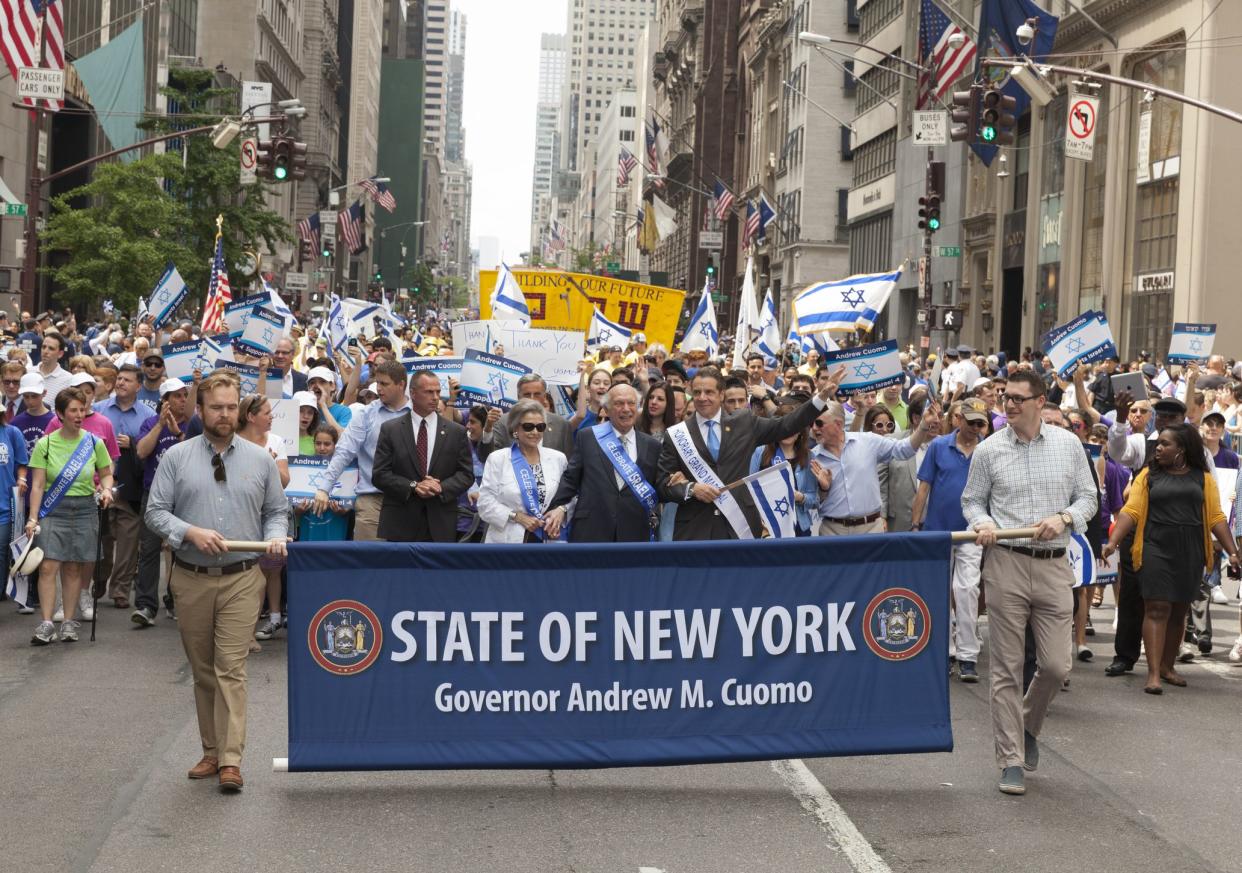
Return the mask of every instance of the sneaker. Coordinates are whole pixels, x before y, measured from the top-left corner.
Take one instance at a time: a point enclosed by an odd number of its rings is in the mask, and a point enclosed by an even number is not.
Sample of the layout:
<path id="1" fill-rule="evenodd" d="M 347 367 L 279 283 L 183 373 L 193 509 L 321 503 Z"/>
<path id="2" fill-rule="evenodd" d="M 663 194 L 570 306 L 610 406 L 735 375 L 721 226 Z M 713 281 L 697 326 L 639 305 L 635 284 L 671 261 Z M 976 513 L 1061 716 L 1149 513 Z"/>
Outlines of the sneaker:
<path id="1" fill-rule="evenodd" d="M 42 621 L 37 627 L 35 632 L 31 640 L 31 644 L 39 646 L 49 644 L 56 639 L 55 625 L 50 621 Z"/>
<path id="2" fill-rule="evenodd" d="M 1219 605 L 1225 605 L 1229 603 L 1228 597 L 1225 594 L 1222 586 L 1216 586 L 1211 588 L 1211 603 Z"/>
<path id="3" fill-rule="evenodd" d="M 82 621 L 91 621 L 94 616 L 94 606 L 92 597 L 88 590 L 82 590 L 79 595 L 79 605 L 78 610 L 79 616 Z"/>
<path id="4" fill-rule="evenodd" d="M 18 605 L 17 613 L 23 615 L 29 615 L 34 613 L 34 607 L 30 605 L 22 604 Z"/>
<path id="5" fill-rule="evenodd" d="M 1084 662 L 1090 662 L 1093 658 L 1093 653 L 1091 649 L 1084 645 L 1077 647 L 1077 659 Z"/>
<path id="6" fill-rule="evenodd" d="M 269 618 L 261 623 L 256 630 L 254 635 L 257 640 L 264 641 L 273 639 L 280 627 L 280 623 L 274 622 Z"/>
<path id="7" fill-rule="evenodd" d="M 78 641 L 78 630 L 80 626 L 80 622 L 76 620 L 67 620 L 62 623 L 60 627 L 59 636 L 60 641 L 65 642 L 74 642 Z"/>
<path id="8" fill-rule="evenodd" d="M 1183 643 L 1180 648 L 1177 660 L 1183 663 L 1189 663 L 1193 661 L 1195 656 L 1196 651 L 1195 647 L 1188 643 Z"/>
<path id="9" fill-rule="evenodd" d="M 1235 642 L 1228 655 L 1228 659 L 1231 663 L 1238 664 L 1242 663 L 1242 636 L 1239 636 Z"/>
<path id="10" fill-rule="evenodd" d="M 131 621 L 141 627 L 149 627 L 153 625 L 155 620 L 155 611 L 148 607 L 142 607 L 134 610 L 131 614 Z"/>
<path id="11" fill-rule="evenodd" d="M 1027 771 L 1035 771 L 1038 766 L 1040 756 L 1040 752 L 1036 737 L 1024 730 L 1024 758 L 1023 769 Z"/>
<path id="12" fill-rule="evenodd" d="M 1001 792 L 1012 795 L 1023 795 L 1025 791 L 1023 767 L 1019 766 L 1011 766 L 1003 769 L 1000 781 L 998 787 Z"/>
<path id="13" fill-rule="evenodd" d="M 1199 653 L 1206 656 L 1211 654 L 1213 647 L 1211 639 L 1206 637 L 1200 637 L 1197 642 Z"/>
<path id="14" fill-rule="evenodd" d="M 979 679 L 975 662 L 963 661 L 959 661 L 959 677 L 961 682 L 971 684 L 977 683 Z"/>
<path id="15" fill-rule="evenodd" d="M 54 612 L 52 620 L 55 622 L 60 622 L 64 620 L 64 615 L 63 608 L 57 608 Z"/>

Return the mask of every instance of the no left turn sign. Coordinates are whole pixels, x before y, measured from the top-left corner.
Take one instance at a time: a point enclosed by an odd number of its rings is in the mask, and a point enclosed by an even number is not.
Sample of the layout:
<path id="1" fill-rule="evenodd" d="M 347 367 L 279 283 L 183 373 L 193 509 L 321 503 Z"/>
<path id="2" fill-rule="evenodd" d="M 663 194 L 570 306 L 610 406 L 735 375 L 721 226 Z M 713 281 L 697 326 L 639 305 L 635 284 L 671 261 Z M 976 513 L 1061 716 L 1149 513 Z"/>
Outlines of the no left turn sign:
<path id="1" fill-rule="evenodd" d="M 240 163 L 239 184 L 244 185 L 251 185 L 257 182 L 256 166 L 257 162 L 257 139 L 252 137 L 247 137 L 240 142 Z"/>
<path id="2" fill-rule="evenodd" d="M 1065 157 L 1088 161 L 1093 158 L 1094 137 L 1098 114 L 1099 102 L 1098 98 L 1081 94 L 1073 96 L 1069 102 L 1068 115 L 1066 122 Z"/>

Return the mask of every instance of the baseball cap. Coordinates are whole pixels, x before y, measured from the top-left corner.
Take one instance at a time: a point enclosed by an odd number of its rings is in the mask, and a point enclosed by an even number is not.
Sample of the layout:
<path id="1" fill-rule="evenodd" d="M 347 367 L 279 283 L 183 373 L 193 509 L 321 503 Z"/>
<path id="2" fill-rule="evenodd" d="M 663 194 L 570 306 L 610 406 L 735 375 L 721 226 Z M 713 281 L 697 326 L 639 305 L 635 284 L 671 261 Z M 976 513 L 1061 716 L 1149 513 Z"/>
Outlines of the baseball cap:
<path id="1" fill-rule="evenodd" d="M 188 389 L 188 385 L 179 379 L 173 378 L 169 378 L 162 382 L 159 388 L 159 394 L 161 398 L 176 391 Z"/>
<path id="2" fill-rule="evenodd" d="M 973 382 L 971 389 L 972 391 L 976 391 L 983 386 L 992 384 L 992 379 L 986 376 L 982 376 Z"/>
<path id="3" fill-rule="evenodd" d="M 1161 415 L 1184 416 L 1187 410 L 1186 405 L 1181 401 L 1172 397 L 1164 397 L 1152 404 L 1152 409 L 1156 414 Z"/>
<path id="4" fill-rule="evenodd" d="M 944 357 L 958 357 L 958 350 L 954 347 L 949 347 L 943 350 Z"/>
<path id="5" fill-rule="evenodd" d="M 667 377 L 670 373 L 675 372 L 684 380 L 688 378 L 687 372 L 684 366 L 678 361 L 671 359 L 667 359 L 661 366 L 662 373 Z"/>
<path id="6" fill-rule="evenodd" d="M 93 387 L 96 383 L 93 376 L 85 372 L 72 374 L 70 381 L 70 387 L 77 387 L 85 384 L 89 384 Z"/>
<path id="7" fill-rule="evenodd" d="M 299 407 L 304 407 L 308 406 L 313 408 L 317 408 L 318 404 L 316 399 L 312 392 L 308 391 L 301 391 L 293 393 L 293 399 L 297 402 Z"/>
<path id="8" fill-rule="evenodd" d="M 1219 412 L 1213 411 L 1203 417 L 1202 422 L 1206 423 L 1210 420 L 1216 420 L 1222 426 L 1224 426 L 1226 422 L 1225 416 Z"/>
<path id="9" fill-rule="evenodd" d="M 376 382 L 370 382 L 363 390 L 372 394 L 378 395 L 378 387 Z"/>
<path id="10" fill-rule="evenodd" d="M 28 373 L 21 377 L 19 393 L 23 395 L 28 394 L 36 394 L 41 395 L 45 394 L 46 389 L 44 381 L 41 375 L 37 373 Z"/>
<path id="11" fill-rule="evenodd" d="M 333 371 L 327 367 L 321 366 L 311 368 L 307 375 L 307 382 L 318 379 L 324 381 L 335 386 L 335 375 Z"/>
<path id="12" fill-rule="evenodd" d="M 647 342 L 644 332 L 637 332 L 632 335 L 631 340 L 632 343 L 643 343 Z"/>
<path id="13" fill-rule="evenodd" d="M 148 360 L 157 359 L 162 363 L 165 362 L 161 352 L 157 350 L 152 350 L 142 357 L 142 362 L 145 364 Z"/>
<path id="14" fill-rule="evenodd" d="M 961 410 L 961 414 L 964 419 L 968 421 L 981 421 L 986 423 L 987 419 L 987 410 L 986 406 L 982 401 L 975 399 L 969 399 L 962 402 Z"/>

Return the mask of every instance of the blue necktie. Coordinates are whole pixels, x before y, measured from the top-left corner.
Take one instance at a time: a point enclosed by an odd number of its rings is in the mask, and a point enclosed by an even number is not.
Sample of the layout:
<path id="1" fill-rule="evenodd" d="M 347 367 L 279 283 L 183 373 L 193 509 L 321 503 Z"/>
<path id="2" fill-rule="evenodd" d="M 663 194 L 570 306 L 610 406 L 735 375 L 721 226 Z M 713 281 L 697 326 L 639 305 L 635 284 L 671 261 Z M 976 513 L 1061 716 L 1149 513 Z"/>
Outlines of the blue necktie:
<path id="1" fill-rule="evenodd" d="M 718 459 L 720 444 L 719 437 L 716 430 L 717 423 L 714 421 L 707 421 L 708 434 L 707 445 L 710 453 L 714 461 Z"/>

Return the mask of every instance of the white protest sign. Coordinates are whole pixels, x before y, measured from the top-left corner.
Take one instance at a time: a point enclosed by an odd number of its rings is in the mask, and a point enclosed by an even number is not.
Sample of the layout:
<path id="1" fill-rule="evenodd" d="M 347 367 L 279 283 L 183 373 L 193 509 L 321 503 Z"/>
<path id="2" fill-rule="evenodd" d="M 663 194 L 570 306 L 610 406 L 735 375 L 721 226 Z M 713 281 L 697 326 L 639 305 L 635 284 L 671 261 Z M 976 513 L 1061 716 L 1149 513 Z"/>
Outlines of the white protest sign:
<path id="1" fill-rule="evenodd" d="M 441 396 L 448 398 L 450 391 L 449 379 L 459 379 L 464 362 L 464 357 L 408 357 L 401 360 L 408 374 L 412 375 L 416 372 L 425 371 L 437 376 L 441 384 Z"/>
<path id="2" fill-rule="evenodd" d="M 488 342 L 488 321 L 463 321 L 452 324 L 452 347 L 456 355 L 463 355 L 467 349 L 475 349 L 486 352 L 492 351 Z"/>
<path id="3" fill-rule="evenodd" d="M 246 353 L 261 356 L 271 354 L 276 344 L 284 334 L 284 317 L 263 306 L 256 306 L 249 315 L 241 336 L 236 340 L 236 344 Z"/>
<path id="4" fill-rule="evenodd" d="M 251 364 L 241 363 L 221 357 L 215 363 L 215 369 L 229 369 L 237 372 L 241 383 L 241 396 L 257 392 L 259 368 Z M 267 372 L 268 376 L 265 385 L 265 395 L 270 399 L 280 399 L 283 391 L 283 373 L 277 368 L 269 368 Z"/>
<path id="5" fill-rule="evenodd" d="M 517 380 L 530 370 L 523 364 L 500 356 L 487 354 L 474 349 L 467 349 L 459 379 L 458 407 L 463 408 L 479 405 L 507 410 L 517 401 Z"/>
<path id="6" fill-rule="evenodd" d="M 199 360 L 200 351 L 202 345 L 201 341 L 190 341 L 180 343 L 164 345 L 159 348 L 165 363 L 165 377 L 170 378 L 175 378 L 187 383 L 193 382 L 193 373 Z"/>
<path id="7" fill-rule="evenodd" d="M 578 367 L 585 354 L 585 337 L 582 331 L 528 328 L 517 326 L 516 322 L 494 322 L 490 322 L 492 339 L 502 347 L 505 357 L 520 362 L 542 377 L 549 385 L 577 385 L 581 378 Z"/>
<path id="8" fill-rule="evenodd" d="M 296 455 L 299 449 L 299 431 L 300 407 L 298 401 L 291 399 L 271 399 L 272 417 L 271 432 L 282 438 L 286 445 L 286 453 L 291 456 Z M 277 380 L 275 384 L 280 385 L 282 380 Z M 268 384 L 272 384 L 270 378 Z"/>
<path id="9" fill-rule="evenodd" d="M 326 486 L 326 472 L 331 458 L 320 456 L 291 456 L 288 463 L 290 478 L 289 483 L 285 488 L 286 497 L 294 499 L 306 499 L 313 498 L 316 491 Z M 355 498 L 359 475 L 357 466 L 349 466 L 342 471 L 341 475 L 329 493 L 333 500 L 351 500 Z"/>
<path id="10" fill-rule="evenodd" d="M 163 275 L 151 293 L 147 309 L 153 316 L 153 326 L 158 328 L 167 323 L 176 309 L 188 294 L 188 288 L 173 263 L 169 262 Z"/>

